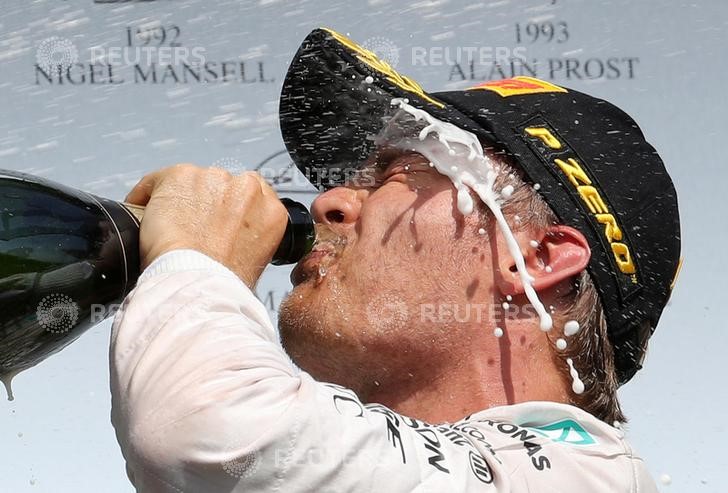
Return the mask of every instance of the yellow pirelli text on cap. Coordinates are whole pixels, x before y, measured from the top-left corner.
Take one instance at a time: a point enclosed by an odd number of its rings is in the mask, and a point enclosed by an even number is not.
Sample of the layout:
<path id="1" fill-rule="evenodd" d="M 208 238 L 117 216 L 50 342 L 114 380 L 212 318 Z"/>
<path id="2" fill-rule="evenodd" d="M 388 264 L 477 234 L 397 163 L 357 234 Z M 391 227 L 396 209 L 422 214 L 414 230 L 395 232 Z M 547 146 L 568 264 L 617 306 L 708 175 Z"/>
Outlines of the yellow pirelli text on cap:
<path id="1" fill-rule="evenodd" d="M 595 187 L 585 171 L 576 159 L 571 156 L 565 159 L 555 158 L 554 162 L 574 187 L 585 205 L 598 223 L 604 225 L 603 234 L 609 244 L 618 268 L 622 273 L 630 275 L 635 274 L 636 267 L 628 246 L 622 242 L 624 236 L 615 216 L 610 212 L 598 189 Z M 540 127 L 528 127 L 524 129 L 526 135 L 537 138 L 543 142 L 549 148 L 557 150 L 563 147 L 562 143 L 552 134 L 548 128 Z M 632 282 L 637 282 L 636 278 L 632 276 Z"/>
<path id="2" fill-rule="evenodd" d="M 468 90 L 487 90 L 495 92 L 504 98 L 510 96 L 543 93 L 564 93 L 569 92 L 563 88 L 539 79 L 525 76 L 518 76 L 511 78 L 486 82 L 469 88 Z"/>
<path id="3" fill-rule="evenodd" d="M 530 127 L 525 129 L 525 131 L 528 135 L 539 138 L 541 140 L 549 147 L 553 149 L 561 149 L 562 145 L 547 129 L 538 127 Z"/>
<path id="4" fill-rule="evenodd" d="M 433 98 L 425 92 L 417 82 L 408 77 L 402 75 L 397 72 L 386 62 L 380 59 L 371 51 L 364 48 L 345 36 L 337 32 L 327 28 L 322 28 L 340 43 L 356 53 L 357 58 L 385 76 L 388 80 L 400 88 L 418 96 L 439 108 L 445 107 L 445 104 Z"/>

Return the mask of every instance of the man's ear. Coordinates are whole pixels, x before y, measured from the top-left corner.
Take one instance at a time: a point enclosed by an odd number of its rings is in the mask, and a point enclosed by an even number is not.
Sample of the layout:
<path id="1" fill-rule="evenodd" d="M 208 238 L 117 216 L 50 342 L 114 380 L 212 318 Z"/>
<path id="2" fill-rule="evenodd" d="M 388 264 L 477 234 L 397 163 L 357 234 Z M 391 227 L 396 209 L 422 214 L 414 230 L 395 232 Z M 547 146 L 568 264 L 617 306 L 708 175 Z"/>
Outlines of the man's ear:
<path id="1" fill-rule="evenodd" d="M 521 248 L 528 272 L 534 279 L 532 286 L 537 291 L 549 288 L 582 272 L 588 264 L 591 254 L 587 241 L 581 232 L 571 227 L 557 224 L 546 229 L 537 246 L 523 235 L 516 235 Z M 516 268 L 515 262 L 504 244 L 498 248 L 499 254 L 500 275 L 498 281 L 500 291 L 505 295 L 516 295 L 524 293 L 523 284 Z"/>

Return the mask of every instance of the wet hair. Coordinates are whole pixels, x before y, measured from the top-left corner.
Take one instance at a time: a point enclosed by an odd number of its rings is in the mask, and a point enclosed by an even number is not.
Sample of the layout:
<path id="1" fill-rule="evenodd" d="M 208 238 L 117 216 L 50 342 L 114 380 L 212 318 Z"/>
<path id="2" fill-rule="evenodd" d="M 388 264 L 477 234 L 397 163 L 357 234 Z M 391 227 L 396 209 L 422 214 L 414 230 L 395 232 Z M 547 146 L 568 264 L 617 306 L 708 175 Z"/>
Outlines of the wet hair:
<path id="1" fill-rule="evenodd" d="M 570 393 L 572 404 L 590 413 L 610 425 L 616 421 L 626 422 L 617 395 L 618 382 L 613 354 L 613 348 L 608 338 L 605 314 L 595 286 L 586 269 L 574 278 L 573 289 L 560 300 L 565 309 L 554 321 L 554 328 L 548 335 L 558 367 L 562 372 L 562 377 L 570 384 L 571 380 L 567 359 L 571 358 L 585 386 L 584 392 L 580 394 Z M 514 232 L 528 229 L 543 230 L 559 222 L 554 212 L 533 188 L 523 180 L 516 167 L 510 165 L 512 159 L 492 149 L 495 153 L 495 159 L 498 172 L 494 189 L 499 190 L 508 185 L 515 187 L 513 193 L 502 201 L 502 210 Z M 556 349 L 556 340 L 563 335 L 561 328 L 567 320 L 576 320 L 581 328 L 575 335 L 568 337 L 567 349 L 561 350 Z"/>

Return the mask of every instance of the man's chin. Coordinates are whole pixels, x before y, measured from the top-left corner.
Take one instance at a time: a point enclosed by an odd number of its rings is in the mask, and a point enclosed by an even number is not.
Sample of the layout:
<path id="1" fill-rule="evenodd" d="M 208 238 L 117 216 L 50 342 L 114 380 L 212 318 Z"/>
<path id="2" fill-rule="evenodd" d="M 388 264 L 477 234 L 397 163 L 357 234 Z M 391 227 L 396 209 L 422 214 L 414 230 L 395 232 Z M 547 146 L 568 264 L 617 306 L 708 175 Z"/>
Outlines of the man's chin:
<path id="1" fill-rule="evenodd" d="M 312 281 L 306 281 L 294 287 L 287 297 L 281 302 L 278 320 L 280 337 L 283 348 L 295 364 L 318 380 L 334 383 L 338 383 L 347 359 L 351 357 L 351 342 L 346 340 L 343 327 L 339 328 L 325 320 L 327 309 L 321 297 L 321 292 Z"/>
<path id="2" fill-rule="evenodd" d="M 311 330 L 317 324 L 317 302 L 313 282 L 308 279 L 294 286 L 290 292 L 282 301 L 279 308 L 278 324 L 281 341 L 284 348 L 291 358 L 298 364 L 297 360 L 301 354 L 300 348 L 312 342 Z"/>

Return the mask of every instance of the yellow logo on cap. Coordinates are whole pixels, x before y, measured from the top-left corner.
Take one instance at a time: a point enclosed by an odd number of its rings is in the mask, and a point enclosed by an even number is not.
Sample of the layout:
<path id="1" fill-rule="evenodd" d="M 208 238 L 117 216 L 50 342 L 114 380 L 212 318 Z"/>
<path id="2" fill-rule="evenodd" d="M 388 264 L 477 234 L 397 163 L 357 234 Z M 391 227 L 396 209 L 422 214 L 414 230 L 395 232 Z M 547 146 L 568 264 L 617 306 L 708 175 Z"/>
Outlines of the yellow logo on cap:
<path id="1" fill-rule="evenodd" d="M 375 70 L 382 73 L 391 82 L 402 89 L 412 93 L 431 103 L 439 108 L 443 108 L 445 105 L 426 94 L 419 84 L 413 80 L 396 72 L 389 64 L 384 61 L 379 59 L 373 52 L 362 47 L 343 35 L 337 32 L 327 28 L 322 28 L 343 45 L 355 52 L 359 60 L 365 63 Z"/>
<path id="2" fill-rule="evenodd" d="M 563 88 L 542 80 L 530 77 L 522 76 L 512 78 L 486 82 L 467 89 L 470 90 L 489 90 L 495 92 L 504 97 L 519 95 L 542 93 L 559 92 L 565 93 L 569 91 Z"/>
<path id="3" fill-rule="evenodd" d="M 567 159 L 554 158 L 554 163 L 562 172 L 574 188 L 596 221 L 604 227 L 602 233 L 610 246 L 616 265 L 622 273 L 630 275 L 633 283 L 637 284 L 636 266 L 628 246 L 624 241 L 623 231 L 617 220 L 616 216 L 612 214 L 597 188 L 593 186 L 592 181 L 575 157 L 569 157 L 563 156 Z M 524 128 L 525 135 L 538 139 L 549 148 L 556 150 L 562 149 L 563 145 L 558 139 L 548 128 L 537 126 Z"/>

